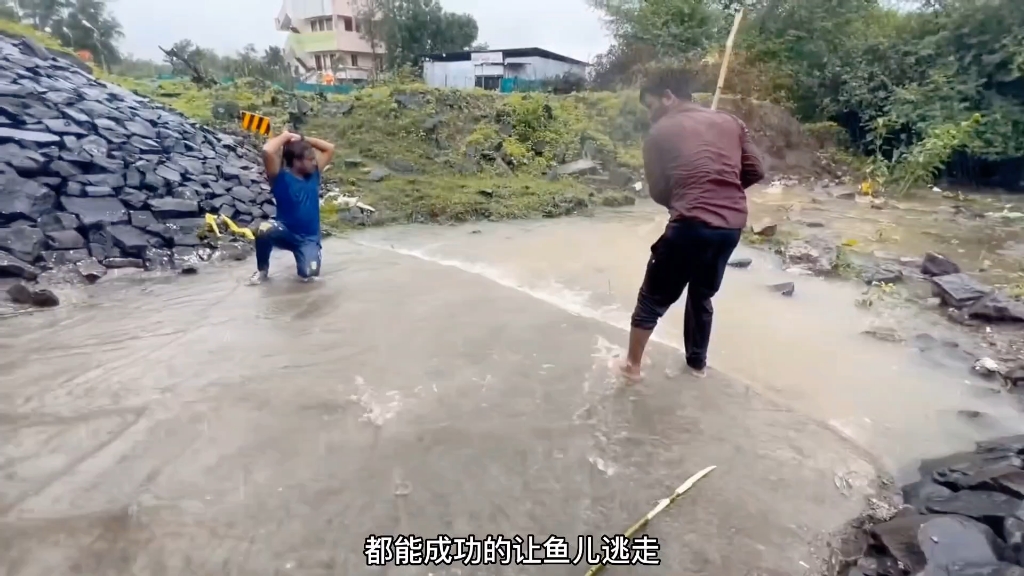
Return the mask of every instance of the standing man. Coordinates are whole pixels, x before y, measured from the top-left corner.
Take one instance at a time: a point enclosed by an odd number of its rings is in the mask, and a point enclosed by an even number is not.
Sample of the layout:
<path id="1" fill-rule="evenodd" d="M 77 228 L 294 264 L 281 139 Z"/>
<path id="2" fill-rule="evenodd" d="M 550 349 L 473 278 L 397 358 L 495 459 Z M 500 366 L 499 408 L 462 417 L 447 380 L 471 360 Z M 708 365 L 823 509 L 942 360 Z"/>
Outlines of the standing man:
<path id="1" fill-rule="evenodd" d="M 267 141 L 263 148 L 262 155 L 277 210 L 276 219 L 260 225 L 255 236 L 257 270 L 250 279 L 250 284 L 259 284 L 268 278 L 271 252 L 275 247 L 291 251 L 295 258 L 298 275 L 305 281 L 319 276 L 321 264 L 321 246 L 319 193 L 321 181 L 321 170 L 329 164 L 334 154 L 334 145 L 316 138 L 308 138 L 287 131 Z"/>
<path id="2" fill-rule="evenodd" d="M 630 380 L 640 379 L 644 350 L 658 321 L 689 287 L 685 304 L 684 339 L 687 365 L 691 373 L 699 377 L 704 377 L 713 316 L 712 298 L 719 290 L 728 260 L 739 241 L 747 220 L 746 189 L 764 178 L 764 169 L 744 124 L 732 115 L 708 109 L 693 103 L 689 78 L 677 71 L 666 71 L 648 79 L 641 89 L 641 101 L 650 113 L 652 126 L 643 148 L 645 174 L 652 199 L 669 210 L 670 219 L 663 234 L 651 247 L 651 254 L 632 318 L 627 357 L 622 367 L 623 374 Z"/>

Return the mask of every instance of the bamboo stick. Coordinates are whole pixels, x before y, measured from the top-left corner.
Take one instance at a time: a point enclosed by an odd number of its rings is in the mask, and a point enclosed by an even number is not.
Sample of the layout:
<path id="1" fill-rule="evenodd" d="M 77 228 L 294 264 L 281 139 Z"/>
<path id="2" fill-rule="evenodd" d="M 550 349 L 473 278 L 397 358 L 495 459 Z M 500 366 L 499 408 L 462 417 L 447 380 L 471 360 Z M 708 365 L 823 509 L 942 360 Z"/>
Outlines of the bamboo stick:
<path id="1" fill-rule="evenodd" d="M 712 110 L 717 110 L 721 93 L 723 89 L 734 42 L 745 9 L 740 8 L 735 17 L 734 22 L 726 43 L 725 50 L 718 80 L 711 107 Z"/>
<path id="2" fill-rule="evenodd" d="M 627 530 L 624 534 L 625 538 L 630 538 L 645 527 L 653 518 L 677 500 L 693 486 L 698 481 L 716 468 L 716 466 L 710 466 L 693 475 L 681 485 L 667 498 L 660 500 L 654 508 Z M 586 576 L 594 576 L 599 573 L 605 568 L 605 564 L 599 564 L 592 567 L 586 572 Z"/>

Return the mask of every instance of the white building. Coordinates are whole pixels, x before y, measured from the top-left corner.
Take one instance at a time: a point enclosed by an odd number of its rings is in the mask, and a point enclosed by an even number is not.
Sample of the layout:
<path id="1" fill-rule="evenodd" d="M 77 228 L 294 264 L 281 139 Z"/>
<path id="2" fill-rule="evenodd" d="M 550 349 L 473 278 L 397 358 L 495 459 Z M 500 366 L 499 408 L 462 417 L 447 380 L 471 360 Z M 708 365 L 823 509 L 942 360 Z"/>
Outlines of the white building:
<path id="1" fill-rule="evenodd" d="M 489 90 L 499 90 L 502 78 L 515 78 L 532 81 L 550 79 L 569 73 L 585 76 L 588 63 L 538 48 L 520 48 L 477 52 L 467 51 L 425 55 L 421 56 L 425 84 L 434 87 L 472 88 L 477 87 Z"/>
<path id="2" fill-rule="evenodd" d="M 282 0 L 282 6 L 275 20 L 277 30 L 290 32 L 285 45 L 285 56 L 296 75 L 306 82 L 317 82 L 325 73 L 329 73 L 339 80 L 349 79 L 366 80 L 383 62 L 384 46 L 373 47 L 364 36 L 359 17 L 365 6 L 369 5 L 369 0 Z"/>

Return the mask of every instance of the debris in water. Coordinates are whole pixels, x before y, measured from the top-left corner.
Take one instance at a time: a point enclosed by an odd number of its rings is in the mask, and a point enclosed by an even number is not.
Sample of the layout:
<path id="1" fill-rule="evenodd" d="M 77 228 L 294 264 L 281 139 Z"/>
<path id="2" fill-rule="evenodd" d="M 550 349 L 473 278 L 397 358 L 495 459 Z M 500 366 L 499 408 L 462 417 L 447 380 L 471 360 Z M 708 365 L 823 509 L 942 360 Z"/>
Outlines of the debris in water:
<path id="1" fill-rule="evenodd" d="M 789 297 L 793 296 L 795 289 L 795 284 L 792 282 L 786 282 L 767 286 L 771 290 L 777 292 L 784 296 Z"/>

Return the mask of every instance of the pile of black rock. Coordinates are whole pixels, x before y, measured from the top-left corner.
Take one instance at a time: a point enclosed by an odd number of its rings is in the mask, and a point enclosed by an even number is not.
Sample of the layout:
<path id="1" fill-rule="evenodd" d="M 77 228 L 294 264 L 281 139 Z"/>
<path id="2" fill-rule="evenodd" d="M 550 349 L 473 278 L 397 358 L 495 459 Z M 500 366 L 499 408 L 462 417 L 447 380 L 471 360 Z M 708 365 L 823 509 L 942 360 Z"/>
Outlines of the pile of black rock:
<path id="1" fill-rule="evenodd" d="M 74 270 L 91 282 L 103 276 L 108 268 L 174 268 L 208 259 L 221 250 L 237 259 L 247 248 L 242 241 L 210 243 L 200 239 L 208 214 L 222 215 L 245 227 L 275 214 L 276 209 L 255 151 L 237 138 L 201 127 L 163 106 L 93 77 L 84 65 L 65 55 L 55 55 L 30 40 L 0 37 L 0 277 L 34 280 L 49 270 Z"/>
<path id="2" fill-rule="evenodd" d="M 922 462 L 919 468 L 920 479 L 902 488 L 904 505 L 892 520 L 869 527 L 863 534 L 861 557 L 840 573 L 849 576 L 1024 576 L 1024 435 L 977 443 L 976 450 Z"/>

